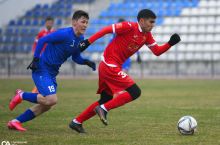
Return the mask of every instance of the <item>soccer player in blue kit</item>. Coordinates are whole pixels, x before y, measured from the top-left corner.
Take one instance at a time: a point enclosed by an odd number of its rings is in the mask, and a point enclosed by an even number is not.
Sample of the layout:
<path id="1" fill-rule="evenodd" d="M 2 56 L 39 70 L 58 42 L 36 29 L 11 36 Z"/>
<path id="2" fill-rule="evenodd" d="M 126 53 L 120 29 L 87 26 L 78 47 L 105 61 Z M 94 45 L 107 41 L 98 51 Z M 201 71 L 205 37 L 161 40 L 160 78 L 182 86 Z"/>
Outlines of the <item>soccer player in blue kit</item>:
<path id="1" fill-rule="evenodd" d="M 79 42 L 85 39 L 83 35 L 88 25 L 89 17 L 88 13 L 82 10 L 78 10 L 73 14 L 72 19 L 72 27 L 60 29 L 40 39 L 39 40 L 35 51 L 33 60 L 27 68 L 32 70 L 32 78 L 39 92 L 40 93 L 33 93 L 25 92 L 19 89 L 16 90 L 15 95 L 11 100 L 9 104 L 10 111 L 12 110 L 20 103 L 25 100 L 36 104 L 28 109 L 22 114 L 10 121 L 9 121 L 7 125 L 9 129 L 13 129 L 19 131 L 26 131 L 26 129 L 22 127 L 22 123 L 29 121 L 49 110 L 53 106 L 57 103 L 57 96 L 56 92 L 57 88 L 56 77 L 58 75 L 60 66 L 72 55 L 72 60 L 78 64 L 83 65 L 87 65 L 95 71 L 96 67 L 95 63 L 87 59 L 82 58 L 80 54 L 85 49 L 81 49 Z M 41 50 L 47 42 L 47 46 L 44 52 L 40 55 Z"/>

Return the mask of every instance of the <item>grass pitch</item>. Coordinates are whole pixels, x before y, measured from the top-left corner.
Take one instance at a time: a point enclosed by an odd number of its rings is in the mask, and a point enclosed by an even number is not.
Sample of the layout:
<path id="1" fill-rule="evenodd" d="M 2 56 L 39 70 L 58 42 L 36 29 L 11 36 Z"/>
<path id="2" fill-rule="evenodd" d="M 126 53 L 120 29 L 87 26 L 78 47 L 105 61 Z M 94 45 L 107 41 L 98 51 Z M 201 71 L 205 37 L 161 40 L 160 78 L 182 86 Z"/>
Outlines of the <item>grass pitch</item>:
<path id="1" fill-rule="evenodd" d="M 62 80 L 58 79 L 58 104 L 48 112 L 33 120 L 24 124 L 28 131 L 23 133 L 8 130 L 6 126 L 7 122 L 26 110 L 31 104 L 25 101 L 11 112 L 8 108 L 9 99 L 13 94 L 15 89 L 19 88 L 30 91 L 33 85 L 32 81 L 28 79 L 21 79 L 17 80 L 13 79 L 0 79 L 0 144 L 3 141 L 8 141 L 12 144 L 37 145 L 121 145 L 220 145 L 220 80 L 214 80 L 138 80 L 136 81 L 142 90 L 142 94 L 140 98 L 122 107 L 110 111 L 108 115 L 109 126 L 105 127 L 96 116 L 84 123 L 84 127 L 88 133 L 84 135 L 79 134 L 68 128 L 68 124 L 73 117 L 77 115 L 90 104 L 100 98 L 96 94 L 97 84 L 97 80 Z M 198 121 L 198 131 L 192 136 L 184 136 L 179 134 L 176 127 L 177 122 L 183 115 L 191 115 Z"/>

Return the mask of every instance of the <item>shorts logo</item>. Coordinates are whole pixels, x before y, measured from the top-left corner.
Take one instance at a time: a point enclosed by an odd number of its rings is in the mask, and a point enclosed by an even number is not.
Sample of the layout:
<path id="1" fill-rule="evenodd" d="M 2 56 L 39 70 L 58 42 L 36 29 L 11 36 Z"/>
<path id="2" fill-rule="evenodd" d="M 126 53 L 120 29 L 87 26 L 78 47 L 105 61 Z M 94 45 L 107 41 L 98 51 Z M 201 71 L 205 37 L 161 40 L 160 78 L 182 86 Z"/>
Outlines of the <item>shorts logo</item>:
<path id="1" fill-rule="evenodd" d="M 127 75 L 125 72 L 121 71 L 117 74 L 119 75 L 123 78 L 125 78 Z"/>

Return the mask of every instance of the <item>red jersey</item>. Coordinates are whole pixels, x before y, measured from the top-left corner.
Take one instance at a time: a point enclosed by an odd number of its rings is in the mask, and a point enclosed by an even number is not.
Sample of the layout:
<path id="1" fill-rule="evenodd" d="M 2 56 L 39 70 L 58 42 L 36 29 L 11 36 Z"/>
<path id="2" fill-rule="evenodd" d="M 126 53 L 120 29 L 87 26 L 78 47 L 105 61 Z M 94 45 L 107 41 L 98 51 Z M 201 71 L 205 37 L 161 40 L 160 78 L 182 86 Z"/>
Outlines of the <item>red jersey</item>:
<path id="1" fill-rule="evenodd" d="M 124 22 L 115 24 L 112 25 L 113 33 L 116 33 L 116 36 L 112 41 L 107 47 L 104 52 L 104 58 L 107 63 L 114 64 L 118 66 L 121 66 L 128 58 L 139 50 L 144 44 L 148 44 L 151 45 L 155 43 L 155 41 L 152 36 L 151 32 L 143 33 L 138 23 L 132 22 Z"/>
<path id="2" fill-rule="evenodd" d="M 37 43 L 39 39 L 55 31 L 55 29 L 53 28 L 49 30 L 45 28 L 43 29 L 39 32 L 35 38 L 34 43 L 32 47 L 32 51 L 34 54 L 36 47 Z M 45 50 L 46 46 L 45 44 L 41 52 L 41 53 Z"/>
<path id="3" fill-rule="evenodd" d="M 111 26 L 106 27 L 100 31 L 89 38 L 89 40 L 91 43 L 95 41 L 97 39 L 108 33 L 115 33 L 116 35 L 114 39 L 109 43 L 104 52 L 104 54 L 102 60 L 109 66 L 113 67 L 120 66 L 132 55 L 139 50 L 142 46 L 146 44 L 155 55 L 159 55 L 168 50 L 171 46 L 167 43 L 166 43 L 162 46 L 158 46 L 156 42 L 153 37 L 151 32 L 142 32 L 142 30 L 138 22 L 122 22 L 120 23 L 114 24 Z"/>

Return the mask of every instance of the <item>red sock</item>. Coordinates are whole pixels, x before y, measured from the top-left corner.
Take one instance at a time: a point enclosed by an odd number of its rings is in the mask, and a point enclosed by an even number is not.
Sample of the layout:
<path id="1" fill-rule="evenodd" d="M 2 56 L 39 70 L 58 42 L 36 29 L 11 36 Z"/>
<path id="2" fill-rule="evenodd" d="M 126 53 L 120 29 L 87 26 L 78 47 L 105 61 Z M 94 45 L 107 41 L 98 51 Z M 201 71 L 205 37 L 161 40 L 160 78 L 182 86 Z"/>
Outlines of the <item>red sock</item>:
<path id="1" fill-rule="evenodd" d="M 113 99 L 104 104 L 105 108 L 109 111 L 110 110 L 121 106 L 127 103 L 132 101 L 133 100 L 129 93 L 128 92 L 124 92 L 124 93 L 119 95 Z"/>
<path id="2" fill-rule="evenodd" d="M 95 107 L 99 105 L 99 103 L 97 102 L 95 102 L 89 106 L 80 114 L 75 118 L 78 122 L 82 123 L 92 117 L 96 114 L 94 111 Z"/>

